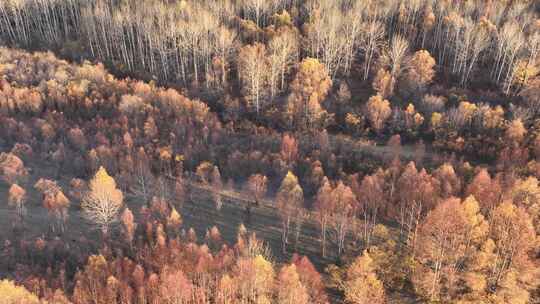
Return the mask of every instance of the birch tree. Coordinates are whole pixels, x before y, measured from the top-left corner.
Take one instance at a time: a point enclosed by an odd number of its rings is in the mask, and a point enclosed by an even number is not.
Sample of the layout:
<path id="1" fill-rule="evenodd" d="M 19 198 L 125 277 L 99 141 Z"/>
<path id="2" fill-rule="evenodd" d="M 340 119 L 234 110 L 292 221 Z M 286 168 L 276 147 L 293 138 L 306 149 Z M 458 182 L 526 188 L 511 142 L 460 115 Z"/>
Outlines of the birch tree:
<path id="1" fill-rule="evenodd" d="M 243 95 L 247 102 L 248 106 L 254 110 L 258 114 L 264 106 L 268 93 L 267 85 L 268 81 L 266 49 L 264 44 L 256 43 L 253 45 L 247 45 L 241 48 L 238 57 L 238 67 L 239 77 L 241 84 L 241 90 Z"/>
<path id="2" fill-rule="evenodd" d="M 83 210 L 83 216 L 87 219 L 100 230 L 105 237 L 107 236 L 111 226 L 118 221 L 118 216 L 123 204 L 123 194 L 116 186 L 115 180 L 111 177 L 103 167 L 101 166 L 94 176 L 89 182 L 89 191 L 83 198 L 81 206 Z"/>

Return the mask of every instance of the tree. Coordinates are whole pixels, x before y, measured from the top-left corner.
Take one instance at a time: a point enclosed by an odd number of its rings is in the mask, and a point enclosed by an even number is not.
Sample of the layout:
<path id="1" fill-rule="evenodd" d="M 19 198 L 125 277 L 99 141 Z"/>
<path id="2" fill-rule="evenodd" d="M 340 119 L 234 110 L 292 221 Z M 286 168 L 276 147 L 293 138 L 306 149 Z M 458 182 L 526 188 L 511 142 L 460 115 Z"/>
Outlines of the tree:
<path id="1" fill-rule="evenodd" d="M 520 119 L 516 119 L 509 123 L 505 135 L 509 142 L 517 146 L 521 143 L 525 136 L 527 132 L 527 130 L 524 126 L 522 121 Z"/>
<path id="2" fill-rule="evenodd" d="M 321 187 L 319 189 L 316 196 L 314 208 L 321 228 L 321 238 L 322 256 L 326 258 L 326 247 L 327 231 L 330 218 L 334 209 L 332 196 L 332 187 L 330 183 L 326 177 L 325 177 Z"/>
<path id="3" fill-rule="evenodd" d="M 247 45 L 241 48 L 238 55 L 238 62 L 239 76 L 242 86 L 242 93 L 251 109 L 255 109 L 257 115 L 263 107 L 267 97 L 268 92 L 266 88 L 268 80 L 266 50 L 265 45 L 260 43 L 256 43 L 253 45 Z"/>
<path id="4" fill-rule="evenodd" d="M 315 267 L 311 262 L 308 257 L 294 254 L 291 262 L 296 265 L 296 268 L 300 278 L 300 281 L 304 287 L 308 290 L 309 296 L 309 303 L 320 304 L 328 304 L 328 297 L 326 293 L 326 287 L 323 281 L 321 274 L 317 271 Z"/>
<path id="5" fill-rule="evenodd" d="M 177 270 L 165 268 L 160 276 L 159 292 L 160 298 L 163 303 L 172 304 L 177 304 L 189 303 L 190 300 L 193 299 L 194 286 L 187 278 L 181 270 Z"/>
<path id="6" fill-rule="evenodd" d="M 116 182 L 107 172 L 103 167 L 100 167 L 94 176 L 89 182 L 89 190 L 83 199 L 82 203 L 83 215 L 99 229 L 100 229 L 103 235 L 107 236 L 111 225 L 115 223 L 118 219 L 118 214 L 123 204 L 123 195 L 121 191 L 116 188 Z"/>
<path id="7" fill-rule="evenodd" d="M 515 206 L 513 203 L 507 201 L 502 203 L 494 209 L 493 213 L 490 233 L 490 237 L 495 243 L 497 249 L 495 251 L 495 258 L 492 263 L 492 272 L 490 278 L 490 284 L 497 287 L 503 279 L 513 270 L 524 269 L 530 266 L 529 254 L 535 243 L 536 239 L 535 231 L 530 217 L 524 208 Z"/>
<path id="8" fill-rule="evenodd" d="M 380 63 L 381 67 L 385 68 L 389 72 L 388 95 L 386 96 L 392 96 L 395 88 L 396 83 L 403 71 L 407 70 L 410 60 L 408 56 L 409 43 L 405 38 L 399 35 L 394 35 L 392 38 L 388 47 L 383 53 L 380 59 Z"/>
<path id="9" fill-rule="evenodd" d="M 414 53 L 409 63 L 410 66 L 406 73 L 406 77 L 408 84 L 412 90 L 419 89 L 421 90 L 432 81 L 435 74 L 434 67 L 436 63 L 434 58 L 430 54 L 427 50 L 421 50 Z"/>
<path id="10" fill-rule="evenodd" d="M 62 232 L 63 232 L 65 228 L 65 224 L 67 220 L 68 216 L 68 209 L 70 205 L 70 201 L 64 194 L 61 189 L 57 184 L 56 181 L 40 178 L 33 187 L 37 189 L 42 193 L 43 206 L 47 209 L 49 217 L 56 221 L 51 223 L 52 230 L 55 231 L 55 227 L 57 224 Z"/>
<path id="11" fill-rule="evenodd" d="M 448 163 L 444 163 L 432 173 L 434 177 L 437 189 L 437 193 L 444 199 L 452 196 L 456 196 L 461 190 L 461 182 L 454 169 L 452 165 Z"/>
<path id="12" fill-rule="evenodd" d="M 16 210 L 17 218 L 16 222 L 22 225 L 24 217 L 26 214 L 25 202 L 26 200 L 26 192 L 23 188 L 16 184 L 11 184 L 13 185 L 9 188 L 8 197 L 8 205 Z"/>
<path id="13" fill-rule="evenodd" d="M 270 298 L 273 288 L 275 274 L 271 263 L 265 259 L 262 255 L 257 255 L 254 257 L 242 258 L 237 261 L 236 268 L 238 287 L 240 298 L 241 301 L 245 303 L 251 302 L 256 303 L 270 303 Z"/>
<path id="14" fill-rule="evenodd" d="M 356 304 L 365 304 L 369 303 L 378 304 L 382 304 L 386 302 L 384 288 L 382 282 L 378 279 L 373 266 L 373 261 L 366 250 L 362 255 L 356 258 L 352 265 L 349 266 L 346 272 L 346 276 L 342 288 L 345 294 L 345 299 L 347 303 Z"/>
<path id="15" fill-rule="evenodd" d="M 334 233 L 334 237 L 338 247 L 338 256 L 340 256 L 345 248 L 345 239 L 350 227 L 351 222 L 354 217 L 354 213 L 357 203 L 356 198 L 350 187 L 345 185 L 342 181 L 339 181 L 335 188 L 332 190 L 331 197 L 333 201 L 332 205 L 334 209 L 333 209 L 331 221 L 332 225 L 331 226 Z"/>
<path id="16" fill-rule="evenodd" d="M 378 53 L 381 46 L 382 45 L 385 32 L 385 28 L 383 24 L 376 18 L 371 18 L 364 27 L 365 33 L 361 37 L 361 49 L 364 54 L 363 71 L 363 79 L 364 81 L 368 79 L 371 66 L 374 56 Z"/>
<path id="17" fill-rule="evenodd" d="M 0 178 L 6 182 L 6 183 L 11 184 L 16 183 L 20 179 L 27 175 L 27 170 L 25 169 L 23 161 L 13 153 L 6 153 L 2 152 L 0 155 Z"/>
<path id="18" fill-rule="evenodd" d="M 470 256 L 487 236 L 489 227 L 480 211 L 479 203 L 471 196 L 462 202 L 456 198 L 449 198 L 444 201 L 428 214 L 420 228 L 417 264 L 412 279 L 415 288 L 420 295 L 431 301 L 450 301 L 456 297 L 458 289 L 458 277 L 464 275 L 467 268 L 462 266 L 462 261 Z"/>
<path id="19" fill-rule="evenodd" d="M 285 254 L 286 250 L 286 246 L 288 242 L 288 238 L 291 220 L 298 215 L 300 209 L 303 208 L 303 191 L 301 187 L 298 183 L 298 179 L 290 170 L 284 178 L 278 191 L 276 199 L 278 208 L 282 222 L 282 249 Z"/>
<path id="20" fill-rule="evenodd" d="M 214 165 L 211 176 L 212 174 L 211 185 L 213 190 L 212 193 L 213 198 L 216 209 L 218 212 L 222 208 L 223 200 L 222 202 L 221 192 L 223 189 L 223 184 L 221 179 L 221 175 L 218 167 Z"/>
<path id="21" fill-rule="evenodd" d="M 135 230 L 137 226 L 137 224 L 135 223 L 133 214 L 129 208 L 125 208 L 121 216 L 121 219 L 123 231 L 125 237 L 128 244 L 131 246 L 133 242 Z"/>
<path id="22" fill-rule="evenodd" d="M 326 97 L 332 85 L 332 82 L 325 67 L 317 59 L 311 58 L 306 58 L 301 62 L 297 73 L 291 85 L 291 93 L 288 98 L 286 108 L 286 116 L 288 117 L 290 126 L 294 126 L 300 129 L 306 129 L 312 127 L 319 127 L 323 126 L 328 113 L 322 108 L 321 104 Z"/>
<path id="23" fill-rule="evenodd" d="M 259 174 L 255 174 L 250 176 L 248 180 L 247 189 L 250 194 L 254 199 L 257 205 L 259 203 L 260 199 L 262 199 L 266 193 L 267 189 L 267 177 L 263 175 Z"/>
<path id="24" fill-rule="evenodd" d="M 293 135 L 287 133 L 283 135 L 283 136 L 281 144 L 281 148 L 280 152 L 281 158 L 289 167 L 297 161 L 299 149 L 298 147 L 298 143 L 296 139 Z"/>
<path id="25" fill-rule="evenodd" d="M 196 174 L 204 184 L 207 184 L 211 182 L 211 180 L 212 174 L 214 170 L 214 166 L 209 162 L 208 161 L 204 161 L 199 164 L 199 165 L 196 170 Z"/>
<path id="26" fill-rule="evenodd" d="M 359 202 L 359 211 L 361 212 L 364 222 L 364 227 L 363 231 L 364 241 L 367 247 L 369 248 L 371 241 L 371 236 L 374 228 L 377 224 L 378 220 L 379 211 L 384 205 L 385 198 L 384 189 L 384 174 L 382 170 L 378 170 L 374 175 L 366 175 L 362 180 L 358 188 L 354 187 L 353 189 Z"/>
<path id="27" fill-rule="evenodd" d="M 537 178 L 531 176 L 525 179 L 521 179 L 516 181 L 509 191 L 509 198 L 513 201 L 516 206 L 524 208 L 530 216 L 532 220 L 536 230 L 537 234 L 540 234 L 540 187 L 539 182 Z"/>
<path id="28" fill-rule="evenodd" d="M 87 263 L 84 268 L 84 270 L 78 272 L 75 277 L 76 282 L 73 294 L 73 299 L 76 304 L 91 303 L 105 303 L 110 302 L 107 296 L 107 282 L 110 274 L 107 261 L 103 255 L 91 255 L 88 259 Z"/>
<path id="29" fill-rule="evenodd" d="M 277 298 L 277 303 L 282 304 L 305 304 L 309 303 L 309 299 L 308 292 L 306 288 L 302 283 L 298 272 L 295 264 L 283 266 L 278 275 Z"/>
<path id="30" fill-rule="evenodd" d="M 374 130 L 375 130 L 379 135 L 384 127 L 384 124 L 391 114 L 390 102 L 382 97 L 381 95 L 375 95 L 370 97 L 366 106 L 366 113 L 369 120 Z"/>
<path id="31" fill-rule="evenodd" d="M 130 187 L 131 191 L 138 197 L 142 199 L 144 203 L 148 203 L 151 195 L 151 187 L 154 177 L 151 171 L 150 166 L 150 160 L 144 148 L 140 147 L 136 154 L 134 164 L 135 162 L 134 175 L 135 180 Z"/>
<path id="32" fill-rule="evenodd" d="M 497 180 L 498 179 L 492 179 L 487 169 L 483 168 L 478 171 L 478 172 L 473 179 L 469 184 L 466 189 L 466 195 L 473 195 L 477 199 L 484 214 L 490 214 L 491 212 L 500 201 L 502 197 L 502 191 L 501 186 Z"/>
<path id="33" fill-rule="evenodd" d="M 39 304 L 40 302 L 38 298 L 33 294 L 21 286 L 16 285 L 11 281 L 5 279 L 0 282 L 0 293 L 2 296 L 2 304 Z"/>
<path id="34" fill-rule="evenodd" d="M 269 58 L 270 74 L 269 76 L 270 92 L 272 100 L 277 93 L 284 90 L 286 77 L 292 65 L 296 63 L 298 59 L 298 36 L 296 32 L 288 27 L 279 27 L 276 34 L 274 36 L 269 42 Z"/>
<path id="35" fill-rule="evenodd" d="M 426 214 L 430 210 L 438 203 L 438 197 L 434 186 L 433 179 L 424 169 L 419 172 L 413 162 L 410 162 L 405 168 L 397 183 L 397 192 L 399 208 L 396 212 L 400 212 L 396 216 L 400 226 L 400 235 L 412 251 L 414 257 L 417 241 L 417 234 L 419 226 L 421 220 Z"/>
<path id="36" fill-rule="evenodd" d="M 173 207 L 169 216 L 167 219 L 167 225 L 175 234 L 178 233 L 179 230 L 181 225 L 182 225 L 182 217 L 178 211 Z"/>
<path id="37" fill-rule="evenodd" d="M 388 97 L 392 96 L 394 87 L 391 87 L 392 83 L 392 77 L 389 71 L 383 68 L 379 68 L 381 69 L 378 69 L 376 74 L 373 80 L 372 86 L 375 91 L 384 98 L 388 98 Z"/>

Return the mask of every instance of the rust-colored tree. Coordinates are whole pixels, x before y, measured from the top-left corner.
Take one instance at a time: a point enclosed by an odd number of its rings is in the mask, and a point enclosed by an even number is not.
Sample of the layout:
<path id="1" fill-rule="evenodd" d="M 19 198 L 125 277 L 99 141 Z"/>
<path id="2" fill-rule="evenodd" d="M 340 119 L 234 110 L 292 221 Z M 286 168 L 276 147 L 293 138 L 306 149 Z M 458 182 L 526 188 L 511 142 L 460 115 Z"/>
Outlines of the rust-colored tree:
<path id="1" fill-rule="evenodd" d="M 68 209 L 70 205 L 70 201 L 64 194 L 61 189 L 55 181 L 50 180 L 41 178 L 33 187 L 37 189 L 42 193 L 43 206 L 47 209 L 48 214 L 51 219 L 51 227 L 54 233 L 58 226 L 60 232 L 64 232 L 65 226 L 68 216 Z"/>
<path id="2" fill-rule="evenodd" d="M 295 163 L 298 158 L 299 149 L 297 140 L 296 139 L 293 135 L 287 133 L 283 135 L 281 145 L 280 155 L 282 160 L 290 167 Z"/>
<path id="3" fill-rule="evenodd" d="M 277 298 L 277 303 L 282 304 L 305 304 L 309 303 L 309 296 L 306 287 L 302 284 L 297 268 L 295 264 L 283 266 L 278 275 Z"/>
<path id="4" fill-rule="evenodd" d="M 15 209 L 16 217 L 14 224 L 17 225 L 23 225 L 26 212 L 25 201 L 26 203 L 26 192 L 23 188 L 16 184 L 11 184 L 13 185 L 9 188 L 8 197 L 8 204 L 10 207 Z"/>
<path id="5" fill-rule="evenodd" d="M 332 213 L 334 210 L 334 206 L 332 205 L 334 202 L 331 196 L 332 194 L 332 186 L 329 181 L 325 176 L 322 184 L 317 193 L 314 207 L 321 230 L 321 245 L 322 253 L 323 257 L 326 257 L 326 250 L 327 232 Z"/>
<path id="6" fill-rule="evenodd" d="M 135 233 L 135 230 L 137 226 L 136 222 L 135 222 L 133 214 L 129 208 L 125 208 L 121 216 L 122 227 L 122 231 L 126 240 L 130 247 L 132 246 L 133 241 Z"/>
<path id="7" fill-rule="evenodd" d="M 357 207 L 357 201 L 355 196 L 350 187 L 345 185 L 342 181 L 339 181 L 331 193 L 331 198 L 333 201 L 332 205 L 333 209 L 332 213 L 331 222 L 332 233 L 333 239 L 337 245 L 338 249 L 338 256 L 341 256 L 345 248 L 345 242 L 348 231 L 349 232 L 351 223 L 354 218 L 354 212 Z"/>

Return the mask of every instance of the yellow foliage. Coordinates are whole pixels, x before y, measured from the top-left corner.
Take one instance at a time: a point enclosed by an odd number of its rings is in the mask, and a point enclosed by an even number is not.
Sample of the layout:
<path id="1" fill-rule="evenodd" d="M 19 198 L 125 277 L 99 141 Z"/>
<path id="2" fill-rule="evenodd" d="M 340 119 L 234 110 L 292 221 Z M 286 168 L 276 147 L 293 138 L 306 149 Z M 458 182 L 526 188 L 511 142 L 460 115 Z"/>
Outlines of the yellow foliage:
<path id="1" fill-rule="evenodd" d="M 414 118 L 414 122 L 416 126 L 420 126 L 424 121 L 424 118 L 420 113 L 416 113 L 413 118 Z"/>
<path id="2" fill-rule="evenodd" d="M 437 112 L 433 112 L 431 118 L 431 124 L 433 128 L 437 128 L 441 125 L 442 119 L 442 114 L 441 114 Z"/>
<path id="3" fill-rule="evenodd" d="M 515 65 L 514 70 L 514 75 L 513 83 L 517 85 L 525 85 L 528 81 L 530 79 L 534 77 L 539 73 L 538 69 L 534 64 L 530 64 L 525 60 L 521 60 Z"/>
<path id="4" fill-rule="evenodd" d="M 347 271 L 346 275 L 346 279 L 343 287 L 345 295 L 345 299 L 347 303 L 356 304 L 360 304 L 367 303 L 376 304 L 385 302 L 384 288 L 382 282 L 377 277 L 372 266 L 373 261 L 366 250 L 364 253 L 354 261 Z"/>
<path id="5" fill-rule="evenodd" d="M 490 109 L 486 112 L 484 114 L 483 124 L 485 128 L 496 128 L 502 126 L 502 125 L 504 121 L 504 111 L 502 107 L 500 106 L 496 106 L 495 109 Z"/>
<path id="6" fill-rule="evenodd" d="M 506 136 L 510 141 L 517 142 L 521 142 L 526 134 L 528 132 L 520 119 L 515 119 L 509 124 L 506 130 Z"/>
<path id="7" fill-rule="evenodd" d="M 171 227 L 178 227 L 182 224 L 182 220 L 181 215 L 177 212 L 176 208 L 173 207 L 171 212 L 167 220 L 167 225 Z"/>
<path id="8" fill-rule="evenodd" d="M 290 15 L 286 10 L 282 10 L 282 12 L 280 13 L 275 13 L 272 17 L 278 26 L 291 26 L 293 25 L 292 20 Z"/>
<path id="9" fill-rule="evenodd" d="M 21 286 L 16 286 L 12 281 L 6 280 L 2 280 L 0 283 L 0 303 L 5 304 L 38 304 L 40 303 L 37 297 Z"/>
<path id="10" fill-rule="evenodd" d="M 382 130 L 384 124 L 391 114 L 390 102 L 382 97 L 381 95 L 375 95 L 370 97 L 367 104 L 368 117 L 374 129 L 378 131 Z"/>
<path id="11" fill-rule="evenodd" d="M 93 179 L 90 180 L 89 185 L 90 191 L 106 190 L 110 190 L 114 192 L 115 189 L 116 191 L 116 183 L 114 179 L 107 172 L 105 168 L 101 166 L 96 173 Z"/>
<path id="12" fill-rule="evenodd" d="M 355 126 L 359 125 L 361 121 L 358 117 L 358 116 L 352 113 L 347 113 L 345 119 L 345 120 L 348 125 Z"/>
<path id="13" fill-rule="evenodd" d="M 89 182 L 89 191 L 83 199 L 81 206 L 82 206 L 85 217 L 101 229 L 104 234 L 107 234 L 108 228 L 110 224 L 117 220 L 118 213 L 123 203 L 123 196 L 122 191 L 116 188 L 116 181 L 107 172 L 103 167 L 100 167 L 96 174 Z"/>
<path id="14" fill-rule="evenodd" d="M 462 204 L 464 215 L 470 230 L 469 236 L 471 240 L 476 241 L 484 239 L 488 232 L 489 226 L 480 212 L 480 207 L 478 201 L 471 195 L 465 199 L 465 200 Z"/>
<path id="15" fill-rule="evenodd" d="M 413 104 L 411 103 L 409 103 L 406 109 L 406 113 L 410 115 L 411 115 L 415 114 L 416 110 L 415 112 L 415 108 Z"/>
<path id="16" fill-rule="evenodd" d="M 467 119 L 471 119 L 474 114 L 478 109 L 478 107 L 473 103 L 466 101 L 462 101 L 459 105 L 459 111 L 464 118 Z"/>
<path id="17" fill-rule="evenodd" d="M 261 255 L 258 255 L 254 258 L 253 263 L 254 269 L 255 269 L 257 273 L 261 275 L 261 277 L 273 277 L 273 269 L 272 264 L 268 261 Z"/>

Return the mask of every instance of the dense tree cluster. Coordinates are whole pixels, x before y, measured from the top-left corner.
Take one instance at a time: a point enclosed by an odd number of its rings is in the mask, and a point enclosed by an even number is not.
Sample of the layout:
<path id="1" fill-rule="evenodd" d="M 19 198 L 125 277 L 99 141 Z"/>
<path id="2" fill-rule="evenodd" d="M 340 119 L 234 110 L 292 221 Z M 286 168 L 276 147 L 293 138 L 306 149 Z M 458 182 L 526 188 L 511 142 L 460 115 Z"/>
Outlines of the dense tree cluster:
<path id="1" fill-rule="evenodd" d="M 353 1 L 222 1 L 218 4 L 205 1 L 98 1 L 7 1 L 0 6 L 0 22 L 5 29 L 0 37 L 6 44 L 35 48 L 48 48 L 70 57 L 100 60 L 119 73 L 175 84 L 203 95 L 235 117 L 240 113 L 252 114 L 282 128 L 302 129 L 315 123 L 332 124 L 332 114 L 336 114 L 336 126 L 346 122 L 352 130 L 370 130 L 362 122 L 368 121 L 375 132 L 400 133 L 416 138 L 419 131 L 436 138 L 441 145 L 455 151 L 479 151 L 478 147 L 469 148 L 460 143 L 461 139 L 474 144 L 475 139 L 461 130 L 464 122 L 477 122 L 481 132 L 496 132 L 497 127 L 481 124 L 485 111 L 500 111 L 492 104 L 503 98 L 520 98 L 535 105 L 540 44 L 540 28 L 534 1 L 494 2 L 492 6 L 476 0 L 456 5 L 443 1 Z M 331 105 L 323 104 L 329 85 L 339 79 L 357 82 L 355 75 L 373 85 L 373 91 L 392 103 L 387 107 L 359 106 L 329 112 Z M 467 95 L 471 83 L 494 95 L 472 96 L 480 111 L 478 120 L 463 116 L 458 107 L 459 102 L 471 102 Z M 521 119 L 527 124 L 533 109 L 518 107 L 503 110 L 502 116 Z M 40 98 L 33 89 L 16 92 L 34 101 L 26 106 L 28 111 L 39 110 Z M 459 87 L 453 91 L 443 92 L 433 84 L 434 79 Z M 320 84 L 308 84 L 305 73 L 320 80 Z M 137 103 L 137 99 L 125 97 L 126 109 Z M 362 92 L 361 97 L 366 103 L 373 92 Z M 419 110 L 408 113 L 409 102 Z M 300 92 L 308 85 L 313 92 Z M 481 157 L 489 153 L 479 150 Z"/>

